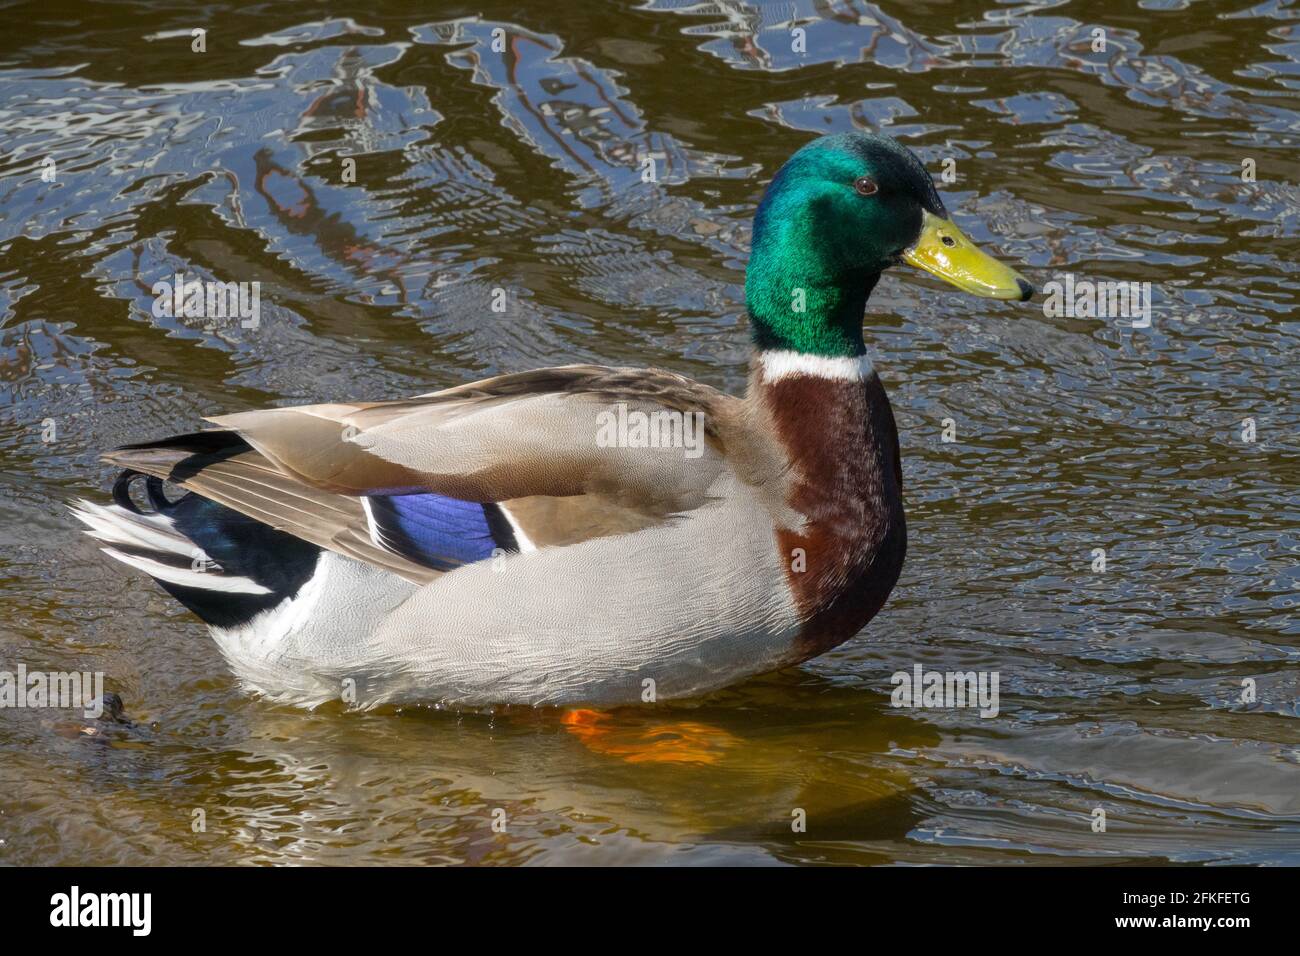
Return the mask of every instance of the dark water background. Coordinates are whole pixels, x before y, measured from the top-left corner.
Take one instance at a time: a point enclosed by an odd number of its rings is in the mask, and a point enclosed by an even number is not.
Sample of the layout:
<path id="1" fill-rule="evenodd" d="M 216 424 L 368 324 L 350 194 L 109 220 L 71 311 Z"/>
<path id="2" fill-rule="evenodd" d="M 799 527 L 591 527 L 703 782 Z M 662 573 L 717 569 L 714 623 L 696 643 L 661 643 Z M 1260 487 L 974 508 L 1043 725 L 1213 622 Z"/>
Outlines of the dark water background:
<path id="1" fill-rule="evenodd" d="M 1300 627 L 1297 623 L 1297 306 L 1300 302 L 1300 10 L 1277 0 L 1015 3 L 399 3 L 371 1 L 339 19 L 336 4 L 18 3 L 0 8 L 0 669 L 103 670 L 135 723 L 90 735 L 52 711 L 0 711 L 0 863 L 391 862 L 1300 863 Z M 102 558 L 61 506 L 73 496 L 103 497 L 110 470 L 95 460 L 100 448 L 194 428 L 202 415 L 276 404 L 405 396 L 504 371 L 581 361 L 659 365 L 738 391 L 748 352 L 741 291 L 750 217 L 767 178 L 815 132 L 881 129 L 911 145 L 936 173 L 953 157 L 959 176 L 943 192 L 961 227 L 1039 284 L 1063 276 L 1152 282 L 1152 328 L 969 298 L 909 271 L 888 274 L 870 303 L 866 334 L 901 425 L 912 550 L 899 589 L 867 633 L 819 660 L 695 704 L 616 715 L 601 741 L 574 734 L 555 713 L 299 712 L 244 697 L 200 624 L 142 577 Z M 262 284 L 260 327 L 152 316 L 152 283 L 175 274 Z M 889 674 L 918 663 L 929 669 L 998 671 L 1002 712 L 891 710 Z M 712 763 L 628 759 L 669 730 L 702 743 Z M 489 309 L 496 287 L 509 290 L 508 315 Z M 641 182 L 643 156 L 656 157 L 658 183 Z M 357 159 L 357 183 L 341 183 L 342 157 Z M 192 28 L 207 27 L 207 53 L 191 52 Z M 806 30 L 806 53 L 791 52 L 791 26 Z M 960 442 L 940 442 L 942 419 L 953 418 Z M 57 183 L 40 181 L 43 158 L 56 159 Z M 791 832 L 794 809 L 807 812 L 807 833 Z M 1241 702 L 1244 678 L 1257 682 L 1257 701 Z"/>

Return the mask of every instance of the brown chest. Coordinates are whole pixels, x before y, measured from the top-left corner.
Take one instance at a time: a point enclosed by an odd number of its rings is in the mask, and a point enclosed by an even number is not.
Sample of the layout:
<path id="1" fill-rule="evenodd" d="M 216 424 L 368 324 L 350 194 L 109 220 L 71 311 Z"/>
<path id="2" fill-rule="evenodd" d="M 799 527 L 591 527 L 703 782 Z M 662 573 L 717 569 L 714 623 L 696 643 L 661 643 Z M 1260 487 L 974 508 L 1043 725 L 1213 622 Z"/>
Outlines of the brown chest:
<path id="1" fill-rule="evenodd" d="M 795 375 L 760 384 L 762 397 L 792 466 L 785 498 L 790 510 L 800 518 L 777 533 L 791 591 L 804 626 L 793 655 L 799 660 L 814 657 L 852 637 L 880 610 L 898 578 L 906 550 L 906 532 L 902 504 L 897 432 L 890 405 L 878 377 L 873 374 L 856 381 Z"/>

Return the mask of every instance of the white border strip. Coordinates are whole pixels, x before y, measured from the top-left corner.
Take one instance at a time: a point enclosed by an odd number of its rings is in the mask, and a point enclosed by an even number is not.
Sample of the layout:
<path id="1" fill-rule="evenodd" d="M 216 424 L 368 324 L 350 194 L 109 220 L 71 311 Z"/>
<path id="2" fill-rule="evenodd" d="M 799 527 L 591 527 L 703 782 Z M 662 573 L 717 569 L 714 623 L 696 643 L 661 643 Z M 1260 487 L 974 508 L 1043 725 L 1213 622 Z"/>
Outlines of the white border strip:
<path id="1" fill-rule="evenodd" d="M 762 371 L 762 379 L 767 382 L 775 382 L 789 377 L 804 376 L 843 381 L 862 381 L 874 373 L 874 366 L 869 356 L 865 354 L 857 357 L 827 357 L 785 350 L 770 350 L 759 353 L 758 358 Z"/>

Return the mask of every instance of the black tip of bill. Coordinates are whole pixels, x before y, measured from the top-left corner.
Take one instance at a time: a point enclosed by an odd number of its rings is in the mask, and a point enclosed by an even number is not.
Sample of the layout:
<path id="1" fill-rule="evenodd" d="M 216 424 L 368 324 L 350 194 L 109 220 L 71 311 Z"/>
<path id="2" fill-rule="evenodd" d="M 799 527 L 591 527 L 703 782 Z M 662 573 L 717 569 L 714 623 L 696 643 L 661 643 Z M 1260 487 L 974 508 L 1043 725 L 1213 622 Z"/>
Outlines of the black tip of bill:
<path id="1" fill-rule="evenodd" d="M 1027 301 L 1033 297 L 1035 291 L 1032 285 L 1022 278 L 1017 278 L 1016 281 L 1021 294 L 1020 301 Z"/>

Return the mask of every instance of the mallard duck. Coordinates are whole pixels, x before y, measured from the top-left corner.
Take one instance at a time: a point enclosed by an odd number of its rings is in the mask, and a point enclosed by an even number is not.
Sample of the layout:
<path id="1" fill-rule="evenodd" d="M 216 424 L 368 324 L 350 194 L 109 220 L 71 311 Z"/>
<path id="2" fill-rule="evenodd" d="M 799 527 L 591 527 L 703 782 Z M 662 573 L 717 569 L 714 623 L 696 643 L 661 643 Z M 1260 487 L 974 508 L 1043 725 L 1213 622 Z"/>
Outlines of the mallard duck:
<path id="1" fill-rule="evenodd" d="M 797 151 L 773 178 L 756 213 L 745 288 L 754 351 L 743 398 L 659 369 L 573 365 L 497 376 L 405 400 L 276 408 L 212 417 L 213 429 L 118 448 L 103 457 L 120 468 L 110 506 L 80 500 L 73 509 L 110 556 L 144 572 L 207 624 L 236 675 L 251 691 L 306 707 L 339 698 L 362 708 L 382 703 L 615 705 L 694 696 L 817 656 L 857 634 L 881 608 L 900 574 L 907 549 L 898 436 L 889 401 L 864 347 L 862 321 L 867 298 L 885 269 L 903 260 L 978 296 L 1026 301 L 1034 290 L 1019 274 L 977 249 L 951 221 L 921 160 L 893 139 L 851 132 L 817 139 Z"/>

